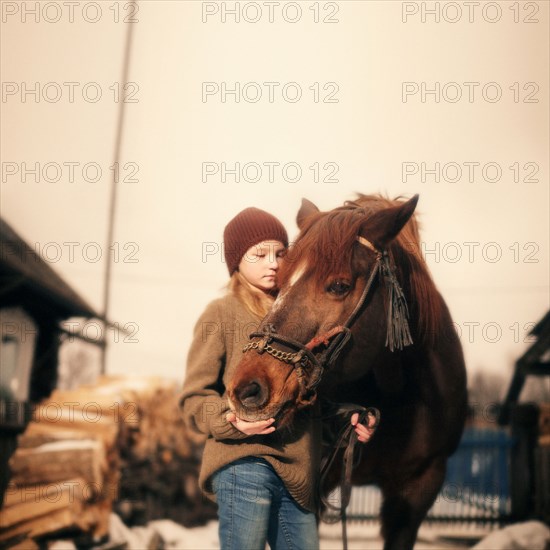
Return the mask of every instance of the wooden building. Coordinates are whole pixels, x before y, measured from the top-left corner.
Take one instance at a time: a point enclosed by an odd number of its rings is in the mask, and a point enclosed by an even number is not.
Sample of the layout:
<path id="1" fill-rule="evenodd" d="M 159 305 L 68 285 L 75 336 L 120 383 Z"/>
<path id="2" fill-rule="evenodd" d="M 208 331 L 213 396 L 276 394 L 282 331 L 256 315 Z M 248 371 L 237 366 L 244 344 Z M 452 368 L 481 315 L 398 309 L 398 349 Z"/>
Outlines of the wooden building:
<path id="1" fill-rule="evenodd" d="M 516 361 L 514 371 L 507 394 L 503 402 L 498 419 L 499 424 L 509 426 L 514 442 L 510 459 L 510 482 L 512 509 L 512 519 L 519 521 L 534 518 L 550 523 L 550 403 L 524 403 L 520 401 L 520 395 L 528 377 L 533 376 L 541 378 L 550 376 L 550 311 L 535 325 L 530 334 L 536 339 L 520 358 Z"/>
<path id="2" fill-rule="evenodd" d="M 33 405 L 50 395 L 56 385 L 58 377 L 58 353 L 63 335 L 66 331 L 60 323 L 72 317 L 100 318 L 99 314 L 65 282 L 47 262 L 43 260 L 29 244 L 25 242 L 7 222 L 0 218 L 0 321 L 1 331 L 0 354 L 0 505 L 9 480 L 8 461 L 16 447 L 17 435 L 24 430 L 32 414 Z"/>

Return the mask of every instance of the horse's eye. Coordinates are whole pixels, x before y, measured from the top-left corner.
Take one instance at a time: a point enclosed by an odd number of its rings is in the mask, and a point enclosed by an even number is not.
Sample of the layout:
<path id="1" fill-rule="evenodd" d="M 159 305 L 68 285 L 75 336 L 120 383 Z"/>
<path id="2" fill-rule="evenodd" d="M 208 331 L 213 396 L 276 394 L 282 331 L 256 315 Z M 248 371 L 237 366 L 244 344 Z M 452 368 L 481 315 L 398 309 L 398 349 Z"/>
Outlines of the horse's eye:
<path id="1" fill-rule="evenodd" d="M 342 296 L 349 292 L 351 285 L 345 282 L 346 281 L 336 280 L 331 283 L 327 288 L 328 292 L 337 296 Z"/>

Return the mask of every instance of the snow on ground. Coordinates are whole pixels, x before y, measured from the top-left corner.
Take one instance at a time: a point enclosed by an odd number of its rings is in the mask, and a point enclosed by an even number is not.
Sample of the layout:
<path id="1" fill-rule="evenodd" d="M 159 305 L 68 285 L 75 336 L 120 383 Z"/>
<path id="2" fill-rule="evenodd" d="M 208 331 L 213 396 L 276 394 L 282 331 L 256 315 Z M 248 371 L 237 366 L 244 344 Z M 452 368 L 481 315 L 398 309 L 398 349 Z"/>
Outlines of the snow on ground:
<path id="1" fill-rule="evenodd" d="M 151 522 L 145 527 L 135 527 L 130 529 L 124 525 L 118 516 L 112 514 L 111 519 L 110 531 L 111 541 L 126 541 L 128 545 L 128 550 L 143 550 L 148 544 L 155 532 L 161 537 L 167 550 L 219 550 L 218 535 L 217 530 L 218 526 L 217 521 L 212 521 L 204 526 L 192 528 L 186 528 L 170 520 L 159 520 Z M 383 542 L 379 534 L 379 525 L 374 522 L 364 524 L 352 522 L 348 524 L 348 544 L 349 550 L 382 550 Z M 469 547 L 465 544 L 449 543 L 439 538 L 437 528 L 422 528 L 415 550 L 439 550 L 452 549 L 461 550 Z M 320 550 L 340 550 L 342 546 L 342 532 L 340 523 L 328 524 L 322 523 L 320 529 Z"/>
<path id="2" fill-rule="evenodd" d="M 491 532 L 488 528 L 482 529 L 471 526 L 454 527 L 438 526 L 425 526 L 421 527 L 414 550 L 464 550 L 479 540 L 473 548 L 477 550 L 544 550 L 550 541 L 550 529 L 541 522 L 531 521 L 512 525 Z M 159 520 L 151 522 L 145 527 L 127 528 L 116 514 L 112 514 L 110 522 L 110 542 L 126 542 L 128 550 L 142 550 L 150 546 L 150 542 L 156 537 L 160 537 L 166 550 L 219 550 L 217 521 L 212 521 L 202 527 L 186 528 L 170 520 Z M 348 526 L 348 550 L 383 550 L 383 541 L 379 534 L 379 526 L 378 522 L 362 523 L 350 522 Z M 320 529 L 320 550 L 342 550 L 341 523 L 328 524 L 322 523 Z M 59 546 L 56 550 L 68 550 L 68 547 Z"/>
<path id="3" fill-rule="evenodd" d="M 218 550 L 220 547 L 218 541 L 218 521 L 210 521 L 207 525 L 193 528 L 186 528 L 169 520 L 158 520 L 148 524 L 154 526 L 158 531 L 164 541 L 166 550 Z"/>
<path id="4" fill-rule="evenodd" d="M 383 540 L 379 534 L 380 527 L 378 523 L 373 522 L 368 524 L 358 523 L 351 523 L 347 525 L 348 541 L 348 548 L 351 550 L 382 550 L 383 546 Z M 460 550 L 470 548 L 467 544 L 454 543 L 450 543 L 439 537 L 439 531 L 435 528 L 424 528 L 420 533 L 414 548 L 417 550 L 449 550 L 453 549 Z M 340 523 L 335 524 L 321 524 L 320 531 L 320 550 L 342 550 L 342 527 Z"/>
<path id="5" fill-rule="evenodd" d="M 524 549 L 535 550 L 544 550 L 550 546 L 550 528 L 542 522 L 536 521 L 530 521 L 511 525 L 490 534 L 483 540 L 472 548 L 478 550 L 492 549 L 497 550 L 520 550 Z"/>
<path id="6" fill-rule="evenodd" d="M 161 536 L 167 550 L 219 550 L 218 535 L 218 521 L 213 521 L 202 527 L 187 528 L 169 520 L 163 520 L 153 521 L 145 527 L 135 527 L 130 529 L 124 525 L 118 516 L 112 514 L 111 519 L 111 527 L 110 531 L 111 541 L 126 541 L 128 545 L 128 550 L 142 550 L 147 547 L 155 531 Z M 373 522 L 368 524 L 352 523 L 348 524 L 348 546 L 350 550 L 382 550 L 383 542 L 379 534 L 379 525 Z M 340 550 L 342 546 L 342 527 L 340 523 L 328 524 L 322 523 L 320 528 L 321 550 Z M 425 529 L 420 534 L 415 550 L 456 549 L 468 548 L 468 545 L 452 544 L 446 543 L 437 537 L 437 533 L 432 529 Z"/>

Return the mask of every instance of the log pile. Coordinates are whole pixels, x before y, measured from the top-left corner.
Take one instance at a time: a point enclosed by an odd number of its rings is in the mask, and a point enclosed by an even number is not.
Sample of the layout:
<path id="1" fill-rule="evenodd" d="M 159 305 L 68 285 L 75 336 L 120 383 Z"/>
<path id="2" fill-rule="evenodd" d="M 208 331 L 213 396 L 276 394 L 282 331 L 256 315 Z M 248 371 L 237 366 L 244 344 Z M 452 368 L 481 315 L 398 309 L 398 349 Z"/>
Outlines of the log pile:
<path id="1" fill-rule="evenodd" d="M 177 406 L 177 388 L 175 383 L 156 378 L 102 377 L 96 384 L 82 387 L 76 390 L 56 391 L 34 410 L 33 419 L 19 439 L 18 448 L 10 460 L 11 480 L 4 499 L 0 521 L 0 545 L 21 540 L 24 547 L 32 547 L 31 543 L 59 534 L 72 533 L 93 543 L 107 539 L 109 514 L 115 509 L 129 524 L 143 523 L 160 517 L 173 519 L 187 525 L 195 524 L 214 516 L 214 508 L 201 497 L 196 481 L 203 441 L 186 433 Z"/>

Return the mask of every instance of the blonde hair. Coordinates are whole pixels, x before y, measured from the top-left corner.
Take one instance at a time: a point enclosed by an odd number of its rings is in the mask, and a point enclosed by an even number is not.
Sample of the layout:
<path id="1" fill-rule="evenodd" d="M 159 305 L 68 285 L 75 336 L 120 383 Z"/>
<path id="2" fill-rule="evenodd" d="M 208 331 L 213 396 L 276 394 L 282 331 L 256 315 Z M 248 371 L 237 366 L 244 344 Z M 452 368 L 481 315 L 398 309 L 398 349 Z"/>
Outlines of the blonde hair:
<path id="1" fill-rule="evenodd" d="M 268 313 L 276 297 L 277 291 L 271 292 L 265 292 L 256 288 L 252 285 L 243 277 L 239 271 L 235 271 L 232 275 L 227 286 L 228 291 L 240 299 L 247 309 L 252 313 L 262 318 Z"/>

